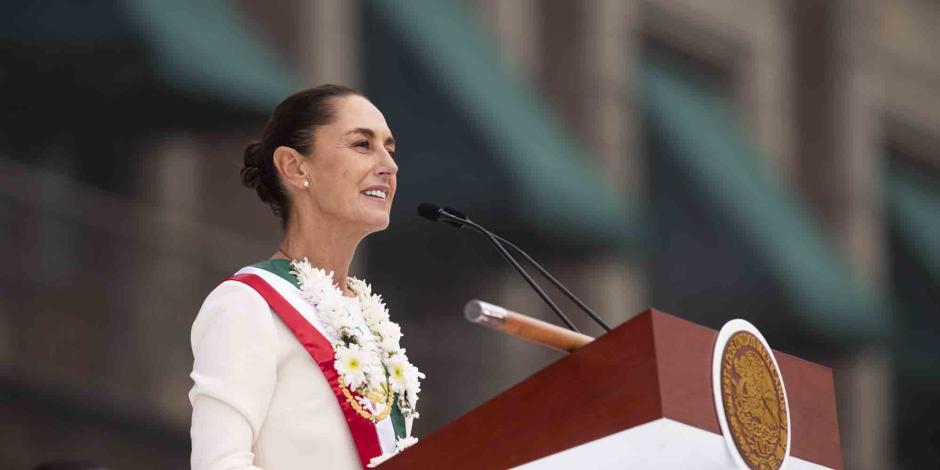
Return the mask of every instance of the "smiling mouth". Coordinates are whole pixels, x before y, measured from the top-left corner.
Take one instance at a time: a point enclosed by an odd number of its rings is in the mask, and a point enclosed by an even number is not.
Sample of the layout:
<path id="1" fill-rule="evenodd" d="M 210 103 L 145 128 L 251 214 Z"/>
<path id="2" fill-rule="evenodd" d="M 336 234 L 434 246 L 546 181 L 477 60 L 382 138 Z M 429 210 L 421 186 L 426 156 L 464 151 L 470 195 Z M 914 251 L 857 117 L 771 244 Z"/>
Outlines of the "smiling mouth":
<path id="1" fill-rule="evenodd" d="M 387 200 L 387 194 L 384 190 L 374 189 L 373 190 L 369 190 L 361 192 L 361 194 L 365 195 L 372 198 L 383 200 Z"/>

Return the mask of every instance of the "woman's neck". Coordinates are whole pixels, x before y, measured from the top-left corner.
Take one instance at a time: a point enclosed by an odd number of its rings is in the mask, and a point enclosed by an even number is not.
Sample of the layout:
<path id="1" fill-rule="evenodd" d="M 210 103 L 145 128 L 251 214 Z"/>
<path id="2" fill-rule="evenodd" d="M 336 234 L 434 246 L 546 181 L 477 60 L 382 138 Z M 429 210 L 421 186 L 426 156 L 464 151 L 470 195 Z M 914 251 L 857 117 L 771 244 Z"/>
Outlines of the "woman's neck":
<path id="1" fill-rule="evenodd" d="M 306 258 L 314 266 L 333 273 L 334 282 L 344 295 L 351 296 L 352 294 L 347 287 L 348 273 L 351 262 L 359 243 L 364 236 L 351 233 L 346 226 L 321 220 L 314 223 L 305 223 L 303 218 L 297 217 L 290 223 L 281 244 L 280 248 L 284 253 L 278 252 L 272 258 L 285 258 L 301 259 Z"/>

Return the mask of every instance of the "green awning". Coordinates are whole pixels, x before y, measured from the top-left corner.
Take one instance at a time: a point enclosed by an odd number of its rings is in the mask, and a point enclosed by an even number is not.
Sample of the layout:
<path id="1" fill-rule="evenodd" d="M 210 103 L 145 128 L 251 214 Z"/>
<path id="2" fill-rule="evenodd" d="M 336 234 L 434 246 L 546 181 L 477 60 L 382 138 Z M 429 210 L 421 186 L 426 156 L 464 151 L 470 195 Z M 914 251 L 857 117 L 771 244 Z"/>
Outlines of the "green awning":
<path id="1" fill-rule="evenodd" d="M 934 181 L 909 168 L 889 168 L 885 182 L 887 213 L 893 228 L 903 243 L 907 244 L 913 252 L 919 254 L 919 260 L 932 278 L 932 283 L 940 285 L 940 189 Z"/>
<path id="2" fill-rule="evenodd" d="M 235 3 L 218 0 L 127 0 L 111 2 L 72 2 L 65 0 L 52 0 L 41 2 L 0 2 L 0 41 L 4 46 L 4 55 L 19 65 L 4 72 L 15 78 L 17 74 L 49 74 L 48 70 L 66 71 L 58 87 L 75 89 L 69 93 L 86 94 L 91 91 L 101 96 L 100 105 L 116 107 L 130 103 L 147 104 L 148 99 L 156 97 L 169 106 L 190 105 L 184 112 L 209 104 L 216 107 L 216 115 L 234 110 L 266 116 L 275 105 L 303 84 L 295 72 L 284 64 L 252 23 L 245 18 Z M 39 77 L 51 82 L 54 77 Z M 112 97 L 121 103 L 107 101 Z M 41 96 L 29 101 L 41 101 Z"/>
<path id="3" fill-rule="evenodd" d="M 936 177 L 919 168 L 907 166 L 900 160 L 889 165 L 884 178 L 885 200 L 885 212 L 892 241 L 892 276 L 893 292 L 898 318 L 894 349 L 897 370 L 903 382 L 909 383 L 908 388 L 916 388 L 927 384 L 940 385 L 940 345 L 937 341 L 940 330 L 936 299 L 940 286 L 940 186 Z"/>
<path id="4" fill-rule="evenodd" d="M 366 3 L 375 10 L 421 63 L 424 70 L 452 100 L 461 115 L 487 142 L 517 191 L 525 198 L 525 204 L 515 207 L 518 217 L 531 225 L 564 237 L 617 246 L 631 245 L 637 241 L 638 232 L 631 218 L 632 210 L 591 165 L 594 160 L 538 98 L 507 74 L 499 60 L 496 48 L 474 24 L 471 12 L 455 1 L 423 0 L 370 0 Z"/>
<path id="5" fill-rule="evenodd" d="M 881 299 L 855 279 L 847 264 L 779 180 L 760 165 L 763 160 L 736 123 L 735 115 L 724 102 L 664 65 L 649 61 L 641 64 L 638 74 L 641 98 L 651 126 L 676 148 L 677 164 L 699 185 L 711 204 L 727 216 L 735 230 L 767 269 L 771 277 L 794 303 L 799 317 L 806 325 L 825 335 L 849 339 L 881 336 L 887 334 L 888 316 Z"/>
<path id="6" fill-rule="evenodd" d="M 298 76 L 285 66 L 259 36 L 253 33 L 252 24 L 239 14 L 231 3 L 218 0 L 187 1 L 183 0 L 125 0 L 124 4 L 131 21 L 147 46 L 151 47 L 157 62 L 157 71 L 164 80 L 185 93 L 212 97 L 225 102 L 268 113 L 276 104 L 301 87 L 302 83 Z"/>

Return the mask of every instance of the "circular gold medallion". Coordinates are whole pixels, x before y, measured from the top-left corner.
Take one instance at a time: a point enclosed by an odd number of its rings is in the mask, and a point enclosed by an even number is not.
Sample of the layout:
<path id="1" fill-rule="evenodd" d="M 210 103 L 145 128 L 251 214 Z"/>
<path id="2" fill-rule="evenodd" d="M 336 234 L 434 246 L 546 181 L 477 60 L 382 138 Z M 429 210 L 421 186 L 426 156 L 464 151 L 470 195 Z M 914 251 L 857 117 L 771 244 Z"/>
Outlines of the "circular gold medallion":
<path id="1" fill-rule="evenodd" d="M 731 334 L 724 344 L 720 359 L 720 398 L 727 429 L 741 458 L 748 468 L 755 470 L 775 470 L 781 467 L 788 453 L 789 429 L 788 409 L 783 382 L 769 348 L 762 339 L 748 331 L 740 330 Z"/>

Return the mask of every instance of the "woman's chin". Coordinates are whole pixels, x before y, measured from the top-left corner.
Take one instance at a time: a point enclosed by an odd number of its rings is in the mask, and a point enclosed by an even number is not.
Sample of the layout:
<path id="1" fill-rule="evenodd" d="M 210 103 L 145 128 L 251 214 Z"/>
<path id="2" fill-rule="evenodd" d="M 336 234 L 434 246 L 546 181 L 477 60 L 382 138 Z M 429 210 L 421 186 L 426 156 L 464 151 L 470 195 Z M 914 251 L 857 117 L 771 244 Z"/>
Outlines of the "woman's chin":
<path id="1" fill-rule="evenodd" d="M 375 232 L 384 230 L 388 227 L 390 222 L 390 218 L 388 212 L 383 214 L 371 214 L 364 220 L 364 224 L 369 227 L 369 232 Z"/>

